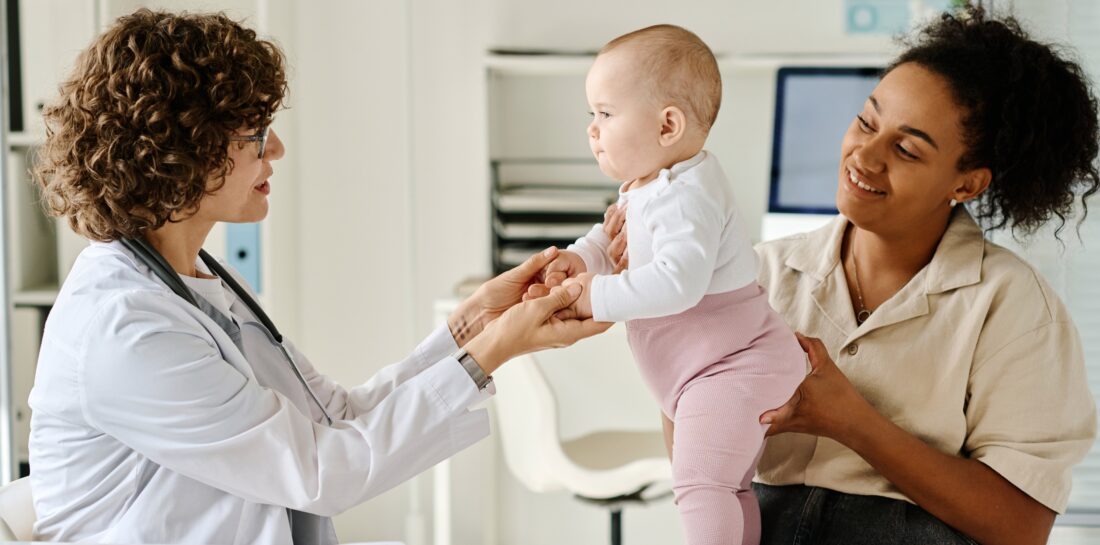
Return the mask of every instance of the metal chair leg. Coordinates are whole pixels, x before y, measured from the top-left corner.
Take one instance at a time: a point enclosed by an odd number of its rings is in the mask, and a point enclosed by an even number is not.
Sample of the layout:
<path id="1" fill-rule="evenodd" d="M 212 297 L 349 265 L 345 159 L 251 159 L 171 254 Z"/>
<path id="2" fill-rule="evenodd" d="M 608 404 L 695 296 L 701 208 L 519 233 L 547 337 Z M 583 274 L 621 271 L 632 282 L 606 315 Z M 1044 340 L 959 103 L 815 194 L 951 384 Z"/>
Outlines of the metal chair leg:
<path id="1" fill-rule="evenodd" d="M 611 510 L 611 522 L 610 526 L 611 532 L 611 545 L 622 545 L 622 512 L 621 507 L 613 507 Z"/>

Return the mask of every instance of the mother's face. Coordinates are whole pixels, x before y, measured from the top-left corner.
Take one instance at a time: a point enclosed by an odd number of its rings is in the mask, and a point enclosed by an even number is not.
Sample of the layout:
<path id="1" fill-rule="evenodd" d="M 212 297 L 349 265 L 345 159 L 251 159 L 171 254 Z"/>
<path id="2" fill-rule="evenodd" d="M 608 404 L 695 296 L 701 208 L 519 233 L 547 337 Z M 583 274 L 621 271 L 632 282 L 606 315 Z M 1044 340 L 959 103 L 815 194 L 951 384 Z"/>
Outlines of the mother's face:
<path id="1" fill-rule="evenodd" d="M 959 159 L 966 150 L 962 134 L 963 109 L 955 103 L 947 83 L 942 77 L 916 64 L 908 63 L 896 67 L 883 78 L 865 103 L 862 111 L 852 122 L 843 141 L 836 204 L 840 212 L 861 228 L 882 234 L 906 233 L 936 223 L 945 224 L 950 212 L 949 200 L 965 201 L 976 197 L 989 183 L 989 170 L 982 168 L 964 172 L 957 169 Z"/>

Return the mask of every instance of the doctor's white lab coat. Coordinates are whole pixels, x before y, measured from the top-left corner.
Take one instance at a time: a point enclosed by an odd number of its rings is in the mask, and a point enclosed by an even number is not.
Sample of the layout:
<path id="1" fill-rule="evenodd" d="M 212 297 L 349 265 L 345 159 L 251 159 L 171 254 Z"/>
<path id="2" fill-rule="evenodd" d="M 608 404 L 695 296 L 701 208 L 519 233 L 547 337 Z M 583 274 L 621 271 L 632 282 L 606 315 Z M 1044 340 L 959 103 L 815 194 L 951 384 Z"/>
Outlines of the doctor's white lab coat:
<path id="1" fill-rule="evenodd" d="M 33 411 L 30 445 L 31 481 L 37 516 L 35 539 L 127 543 L 291 543 L 288 508 L 330 517 L 406 480 L 488 435 L 487 412 L 467 410 L 492 391 L 479 392 L 466 371 L 449 354 L 458 348 L 445 326 L 435 331 L 405 360 L 384 368 L 367 383 L 347 390 L 317 372 L 306 357 L 286 343 L 301 372 L 334 421 L 331 428 L 263 327 L 246 320 L 241 326 L 243 353 L 213 320 L 169 290 L 120 243 L 94 243 L 80 255 L 59 295 L 46 325 L 30 404 Z M 255 318 L 238 300 L 230 308 L 235 316 Z"/>

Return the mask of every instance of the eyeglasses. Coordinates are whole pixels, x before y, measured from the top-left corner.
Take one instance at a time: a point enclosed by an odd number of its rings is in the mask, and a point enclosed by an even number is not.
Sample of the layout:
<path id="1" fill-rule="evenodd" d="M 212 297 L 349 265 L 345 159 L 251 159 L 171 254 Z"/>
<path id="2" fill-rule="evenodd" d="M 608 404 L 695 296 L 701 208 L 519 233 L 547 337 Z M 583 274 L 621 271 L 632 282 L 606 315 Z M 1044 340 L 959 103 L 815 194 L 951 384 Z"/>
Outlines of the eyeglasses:
<path id="1" fill-rule="evenodd" d="M 253 135 L 246 136 L 232 135 L 229 138 L 230 141 L 250 142 L 259 142 L 258 160 L 259 159 L 263 160 L 269 131 L 270 124 Z"/>

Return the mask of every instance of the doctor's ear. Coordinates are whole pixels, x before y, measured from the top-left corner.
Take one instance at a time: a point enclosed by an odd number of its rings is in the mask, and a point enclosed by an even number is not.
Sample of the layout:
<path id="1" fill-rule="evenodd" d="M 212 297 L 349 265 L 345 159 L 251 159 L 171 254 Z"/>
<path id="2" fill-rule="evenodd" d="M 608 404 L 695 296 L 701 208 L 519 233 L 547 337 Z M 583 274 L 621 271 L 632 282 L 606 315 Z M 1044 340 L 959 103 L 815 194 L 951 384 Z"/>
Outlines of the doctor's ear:
<path id="1" fill-rule="evenodd" d="M 687 129 L 687 120 L 686 116 L 682 110 L 675 106 L 668 106 L 661 111 L 661 129 L 659 139 L 660 146 L 668 147 L 674 145 L 682 139 Z"/>

